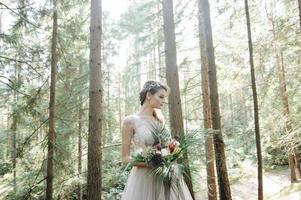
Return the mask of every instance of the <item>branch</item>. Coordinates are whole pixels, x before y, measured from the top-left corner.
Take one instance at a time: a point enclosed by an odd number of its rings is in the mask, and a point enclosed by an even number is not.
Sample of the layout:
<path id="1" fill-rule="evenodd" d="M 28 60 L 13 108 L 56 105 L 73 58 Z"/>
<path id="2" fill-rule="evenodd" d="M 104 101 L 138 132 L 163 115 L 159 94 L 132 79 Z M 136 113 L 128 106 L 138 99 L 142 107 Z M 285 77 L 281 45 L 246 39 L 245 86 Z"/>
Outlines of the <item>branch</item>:
<path id="1" fill-rule="evenodd" d="M 0 58 L 6 59 L 10 61 L 16 62 L 28 65 L 28 66 L 38 74 L 41 76 L 42 76 L 29 62 L 29 61 L 18 60 L 16 59 L 11 58 L 1 55 L 0 54 Z"/>
<path id="2" fill-rule="evenodd" d="M 116 143 L 118 144 L 112 144 L 101 147 L 101 149 L 111 148 L 112 147 L 121 146 L 121 143 Z"/>
<path id="3" fill-rule="evenodd" d="M 21 10 L 26 8 L 32 5 L 34 5 L 33 2 L 32 4 L 28 4 L 21 7 L 16 7 L 14 8 L 10 7 L 10 9 L 17 10 Z M 8 9 L 6 8 L 1 8 L 0 6 L 0 9 L 5 10 L 3 9 Z M 0 3 L 1 3 L 1 2 L 0 1 Z M 2 2 L 2 4 L 3 4 L 3 3 Z"/>
<path id="4" fill-rule="evenodd" d="M 10 85 L 0 80 L 0 82 L 6 85 L 10 88 L 23 95 L 29 97 L 27 96 L 31 96 L 27 94 L 23 92 L 22 92 Z M 1 78 L 6 78 L 8 80 L 13 83 L 10 79 L 4 76 L 0 76 L 0 78 L 3 77 Z"/>
<path id="5" fill-rule="evenodd" d="M 16 156 L 16 157 L 20 156 L 23 151 L 23 150 L 25 146 L 33 135 L 47 122 L 49 118 L 48 118 L 42 122 L 39 126 L 39 127 L 34 130 L 25 140 L 22 144 L 22 145 L 18 151 L 17 155 Z"/>
<path id="6" fill-rule="evenodd" d="M 32 185 L 30 187 L 27 193 L 24 198 L 25 200 L 28 199 L 28 196 L 29 198 L 32 191 L 36 186 L 48 178 L 46 177 L 45 177 L 36 183 L 36 181 L 42 170 L 44 161 L 44 159 L 39 170 L 34 180 Z"/>
<path id="7" fill-rule="evenodd" d="M 30 21 L 22 15 L 16 12 L 12 9 L 6 5 L 4 3 L 0 2 L 0 5 L 2 5 L 16 15 L 20 17 L 25 21 L 37 28 L 40 29 L 42 29 L 40 27 Z"/>
<path id="8" fill-rule="evenodd" d="M 38 89 L 36 93 L 32 98 L 27 101 L 27 106 L 26 104 L 25 109 L 29 107 L 29 105 L 33 104 L 35 101 L 37 97 L 40 93 L 44 85 L 47 83 L 49 76 L 48 77 L 45 81 Z"/>

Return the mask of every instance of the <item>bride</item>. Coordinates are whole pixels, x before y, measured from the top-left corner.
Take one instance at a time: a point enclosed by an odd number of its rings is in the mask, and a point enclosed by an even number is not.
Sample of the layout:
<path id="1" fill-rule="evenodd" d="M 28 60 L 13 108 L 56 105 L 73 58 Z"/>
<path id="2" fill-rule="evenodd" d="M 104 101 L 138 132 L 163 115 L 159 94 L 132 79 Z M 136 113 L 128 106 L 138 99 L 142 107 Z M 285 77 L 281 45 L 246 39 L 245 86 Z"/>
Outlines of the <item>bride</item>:
<path id="1" fill-rule="evenodd" d="M 164 103 L 164 100 L 168 92 L 168 87 L 156 81 L 147 81 L 144 85 L 142 90 L 140 93 L 140 97 L 141 109 L 136 113 L 125 117 L 122 127 L 122 162 L 125 164 L 131 161 L 130 153 L 131 145 L 132 143 L 135 147 L 135 151 L 140 152 L 144 150 L 148 146 L 152 146 L 154 142 L 151 131 L 152 125 L 158 123 L 163 124 L 165 119 L 156 112 L 156 109 L 161 109 Z M 163 183 L 160 178 L 149 173 L 151 169 L 146 163 L 137 163 L 131 170 L 124 190 L 122 194 L 122 200 L 166 200 L 164 192 L 165 194 Z M 171 187 L 170 192 L 170 198 L 167 200 L 192 200 L 192 198 L 188 188 L 182 176 L 179 181 L 179 184 L 176 190 Z"/>

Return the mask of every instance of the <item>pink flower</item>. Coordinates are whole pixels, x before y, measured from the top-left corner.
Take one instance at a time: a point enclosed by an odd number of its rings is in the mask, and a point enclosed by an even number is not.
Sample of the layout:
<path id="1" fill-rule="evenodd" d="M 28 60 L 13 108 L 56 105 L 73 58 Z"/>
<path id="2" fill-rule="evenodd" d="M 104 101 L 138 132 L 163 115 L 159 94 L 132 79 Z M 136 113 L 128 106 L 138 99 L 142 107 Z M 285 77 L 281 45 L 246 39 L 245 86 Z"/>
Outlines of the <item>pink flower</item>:
<path id="1" fill-rule="evenodd" d="M 155 145 L 154 144 L 153 148 L 160 151 L 162 148 L 161 144 L 159 143 Z"/>

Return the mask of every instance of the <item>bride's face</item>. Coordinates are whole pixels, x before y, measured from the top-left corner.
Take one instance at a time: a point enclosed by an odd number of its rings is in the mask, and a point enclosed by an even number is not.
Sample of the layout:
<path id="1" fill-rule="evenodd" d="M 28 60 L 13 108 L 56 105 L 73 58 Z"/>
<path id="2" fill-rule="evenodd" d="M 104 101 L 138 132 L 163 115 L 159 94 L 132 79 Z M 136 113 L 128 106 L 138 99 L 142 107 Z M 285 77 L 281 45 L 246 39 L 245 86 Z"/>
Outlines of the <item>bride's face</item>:
<path id="1" fill-rule="evenodd" d="M 154 94 L 150 94 L 149 92 L 149 101 L 152 108 L 154 108 L 161 109 L 165 102 L 165 97 L 167 96 L 167 92 L 163 89 L 160 89 L 159 91 Z"/>

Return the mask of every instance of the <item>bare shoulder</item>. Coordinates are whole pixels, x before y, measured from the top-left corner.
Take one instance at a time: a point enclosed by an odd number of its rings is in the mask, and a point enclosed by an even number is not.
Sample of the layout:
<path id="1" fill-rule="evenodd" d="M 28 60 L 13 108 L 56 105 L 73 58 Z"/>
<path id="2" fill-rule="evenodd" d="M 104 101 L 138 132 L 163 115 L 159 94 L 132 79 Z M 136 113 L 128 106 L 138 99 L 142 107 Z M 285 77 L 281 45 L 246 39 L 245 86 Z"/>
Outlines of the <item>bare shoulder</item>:
<path id="1" fill-rule="evenodd" d="M 134 122 L 135 118 L 134 115 L 130 115 L 126 116 L 123 120 L 123 126 L 132 127 L 134 126 Z"/>

